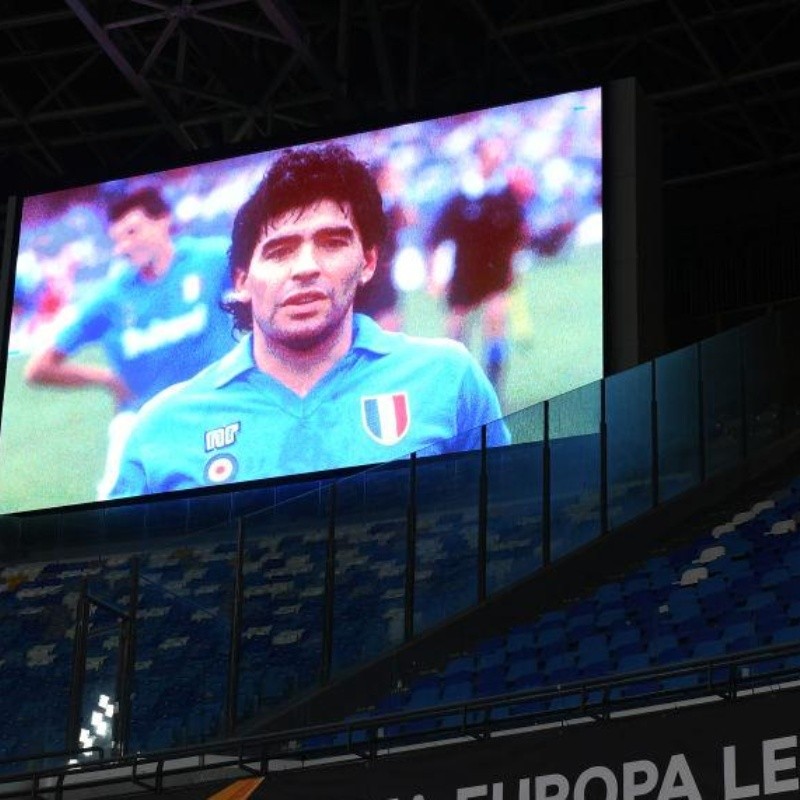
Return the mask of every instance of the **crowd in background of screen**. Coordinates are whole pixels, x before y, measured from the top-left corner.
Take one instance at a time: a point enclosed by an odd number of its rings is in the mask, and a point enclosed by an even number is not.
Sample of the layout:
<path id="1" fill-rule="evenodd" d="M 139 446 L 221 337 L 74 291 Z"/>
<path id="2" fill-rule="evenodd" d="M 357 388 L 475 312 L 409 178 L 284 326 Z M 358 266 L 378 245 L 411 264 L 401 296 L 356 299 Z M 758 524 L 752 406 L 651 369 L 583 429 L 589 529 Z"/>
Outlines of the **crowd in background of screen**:
<path id="1" fill-rule="evenodd" d="M 475 145 L 480 139 L 502 142 L 502 157 L 497 169 L 497 180 L 516 180 L 527 195 L 524 210 L 532 233 L 531 250 L 549 256 L 566 244 L 571 234 L 593 242 L 602 236 L 598 218 L 602 205 L 600 90 L 592 90 L 349 136 L 341 139 L 363 160 L 382 172 L 379 183 L 386 205 L 401 204 L 404 209 L 393 269 L 393 282 L 402 292 L 420 289 L 426 279 L 423 253 L 426 233 L 439 208 L 455 191 L 480 192 L 475 163 Z M 158 185 L 172 208 L 177 230 L 194 236 L 229 235 L 233 216 L 259 181 L 276 154 L 267 152 L 30 197 L 24 200 L 15 277 L 10 345 L 10 354 L 26 354 L 45 338 L 61 312 L 121 265 L 112 257 L 104 210 L 113 199 L 142 186 Z M 447 253 L 437 260 L 437 282 L 448 280 Z"/>

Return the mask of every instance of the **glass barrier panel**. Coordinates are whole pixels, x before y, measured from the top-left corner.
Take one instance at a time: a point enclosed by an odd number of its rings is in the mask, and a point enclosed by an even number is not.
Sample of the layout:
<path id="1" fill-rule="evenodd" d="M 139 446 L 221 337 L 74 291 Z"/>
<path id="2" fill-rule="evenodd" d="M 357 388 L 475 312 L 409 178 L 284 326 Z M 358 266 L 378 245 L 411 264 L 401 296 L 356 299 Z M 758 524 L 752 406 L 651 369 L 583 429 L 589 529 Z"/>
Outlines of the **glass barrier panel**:
<path id="1" fill-rule="evenodd" d="M 56 751 L 65 749 L 68 713 L 74 627 L 74 607 L 79 581 L 63 575 L 59 562 L 40 562 L 5 567 L 1 572 L 3 589 L 0 593 L 0 635 L 4 644 L 0 674 L 0 750 L 4 757 L 21 757 L 21 761 L 3 767 L 0 772 L 17 772 L 27 768 L 40 769 L 45 765 L 39 761 L 27 761 L 24 757 L 47 751 Z"/>
<path id="2" fill-rule="evenodd" d="M 22 549 L 24 530 L 22 522 L 22 518 L 0 515 L 0 559 L 4 563 L 9 564 L 17 560 L 18 556 Z"/>
<path id="3" fill-rule="evenodd" d="M 550 509 L 551 523 L 551 557 L 555 560 L 597 537 L 601 533 L 600 448 L 600 400 L 601 382 L 597 381 L 555 398 L 549 402 L 549 419 L 551 478 Z"/>
<path id="4" fill-rule="evenodd" d="M 320 493 L 326 482 L 322 480 L 309 480 L 305 481 L 280 484 L 275 487 L 275 502 L 274 513 L 286 515 L 296 520 L 302 511 L 306 510 L 312 518 L 317 516 Z"/>
<path id="5" fill-rule="evenodd" d="M 710 477 L 738 463 L 743 455 L 742 367 L 739 329 L 734 329 L 717 335 L 700 343 L 705 459 L 706 477 Z"/>
<path id="6" fill-rule="evenodd" d="M 26 515 L 18 517 L 19 531 L 19 539 L 23 558 L 27 561 L 28 553 L 35 552 L 37 558 L 57 558 L 61 548 L 61 519 L 60 515 L 50 513 L 41 515 Z"/>
<path id="7" fill-rule="evenodd" d="M 653 503 L 652 430 L 652 364 L 648 362 L 606 379 L 607 481 L 608 523 L 610 529 L 616 528 L 650 509 Z"/>
<path id="8" fill-rule="evenodd" d="M 504 420 L 487 425 L 487 439 L 492 439 L 490 428 L 504 423 L 510 432 L 512 444 L 508 447 L 487 449 L 487 557 L 486 572 L 487 594 L 491 594 L 508 586 L 527 576 L 542 565 L 542 496 L 544 420 L 543 405 L 539 404 L 511 415 Z"/>
<path id="9" fill-rule="evenodd" d="M 414 614 L 414 633 L 418 634 L 477 602 L 477 575 L 479 478 L 481 463 L 480 449 L 426 457 L 423 450 L 417 459 L 416 498 L 417 515 Z M 474 436 L 465 436 L 452 443 L 458 448 L 481 442 L 477 430 Z"/>
<path id="10" fill-rule="evenodd" d="M 105 526 L 105 518 L 104 509 L 100 506 L 93 508 L 65 511 L 58 515 L 58 538 L 60 550 L 79 549 L 84 550 L 93 544 L 105 542 L 107 534 Z"/>
<path id="11" fill-rule="evenodd" d="M 787 433 L 792 432 L 800 428 L 800 360 L 797 355 L 800 351 L 800 315 L 798 308 L 785 308 L 781 313 L 779 320 L 779 349 L 782 371 L 782 414 L 783 430 Z"/>
<path id="12" fill-rule="evenodd" d="M 275 505 L 275 486 L 268 486 L 234 491 L 232 497 L 232 507 L 231 514 L 234 519 L 243 516 L 259 512 L 263 512 Z"/>
<path id="13" fill-rule="evenodd" d="M 194 744 L 221 738 L 224 734 L 228 662 L 231 634 L 231 614 L 233 591 L 233 561 L 236 550 L 236 529 L 229 524 L 183 538 L 176 538 L 139 554 L 139 600 L 137 608 L 135 661 L 129 751 L 154 752 L 165 748 Z M 121 608 L 127 608 L 130 590 L 129 577 L 121 571 L 115 584 L 116 600 Z"/>
<path id="14" fill-rule="evenodd" d="M 148 529 L 148 518 L 158 515 L 162 519 L 168 522 L 177 534 L 183 530 L 185 517 L 182 508 L 185 502 L 179 502 L 177 506 L 169 501 L 163 501 L 164 506 L 161 510 L 161 503 L 140 502 L 108 507 L 104 509 L 106 531 L 113 532 L 113 540 L 121 541 L 141 542 L 146 536 Z"/>
<path id="15" fill-rule="evenodd" d="M 189 499 L 187 503 L 186 529 L 190 531 L 206 529 L 213 526 L 230 524 L 234 518 L 232 514 L 232 501 L 233 497 L 232 493 L 216 492 L 210 494 L 197 496 Z"/>
<path id="16" fill-rule="evenodd" d="M 741 341 L 743 353 L 746 448 L 748 454 L 756 453 L 762 448 L 776 441 L 781 436 L 780 403 L 780 386 L 781 372 L 775 314 L 758 318 L 743 328 Z"/>
<path id="17" fill-rule="evenodd" d="M 262 513 L 244 519 L 246 545 L 245 580 L 239 683 L 239 718 L 246 718 L 257 712 L 276 709 L 297 693 L 319 685 L 321 679 L 329 507 L 328 488 L 317 482 L 311 490 Z"/>
<path id="18" fill-rule="evenodd" d="M 659 501 L 665 501 L 680 494 L 697 485 L 701 478 L 699 379 L 698 350 L 696 344 L 659 357 L 655 362 L 655 379 L 656 383 Z"/>
<path id="19" fill-rule="evenodd" d="M 110 756 L 114 740 L 114 718 L 115 706 L 119 701 L 117 689 L 117 675 L 121 664 L 120 641 L 120 619 L 106 607 L 91 603 L 90 608 L 90 618 L 86 654 L 86 666 L 80 720 L 80 732 L 79 739 L 81 747 L 97 746 L 102 747 L 106 757 Z M 95 569 L 90 569 L 89 591 L 92 596 L 108 602 L 107 593 L 108 584 L 104 579 L 104 569 L 99 566 Z"/>
<path id="20" fill-rule="evenodd" d="M 160 541 L 165 537 L 179 536 L 191 530 L 190 525 L 190 515 L 191 503 L 200 498 L 170 498 L 155 502 L 147 503 L 144 524 L 144 534 L 151 541 Z M 211 528 L 211 523 L 202 523 L 197 520 L 196 524 L 201 528 Z"/>
<path id="21" fill-rule="evenodd" d="M 334 605 L 332 675 L 372 660 L 387 650 L 402 643 L 404 637 L 407 546 L 407 515 L 410 487 L 410 461 L 397 462 L 340 480 L 336 485 L 336 502 Z"/>

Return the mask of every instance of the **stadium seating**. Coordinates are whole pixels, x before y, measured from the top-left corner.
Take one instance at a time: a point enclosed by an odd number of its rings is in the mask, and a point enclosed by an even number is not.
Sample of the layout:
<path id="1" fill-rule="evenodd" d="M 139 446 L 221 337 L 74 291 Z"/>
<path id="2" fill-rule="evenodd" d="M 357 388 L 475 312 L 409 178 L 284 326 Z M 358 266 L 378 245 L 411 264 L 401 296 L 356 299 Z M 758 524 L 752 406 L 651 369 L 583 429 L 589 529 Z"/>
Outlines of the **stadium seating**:
<path id="1" fill-rule="evenodd" d="M 476 645 L 468 652 L 458 652 L 438 668 L 435 689 L 431 689 L 430 678 L 409 678 L 406 688 L 376 703 L 372 711 L 378 714 L 463 701 L 606 676 L 618 676 L 650 668 L 745 651 L 768 645 L 800 641 L 800 545 L 795 518 L 800 510 L 800 482 L 796 478 L 786 487 L 691 542 L 650 558 L 620 579 L 607 582 L 582 599 L 541 614 L 527 624 L 515 626 Z M 648 690 L 693 686 L 695 678 L 684 676 L 649 683 Z M 624 692 L 641 693 L 643 687 L 637 684 Z"/>
<path id="2" fill-rule="evenodd" d="M 800 545 L 794 517 L 800 512 L 800 479 L 691 542 L 651 557 L 625 575 L 596 587 L 592 593 L 476 643 L 470 650 L 456 653 L 428 675 L 408 676 L 405 685 L 368 709 L 373 714 L 415 710 L 625 673 L 800 640 Z M 142 559 L 132 744 L 143 751 L 202 741 L 221 734 L 229 635 L 228 611 L 231 600 L 231 546 L 224 544 L 152 553 Z M 71 665 L 74 604 L 82 577 L 88 577 L 91 594 L 124 609 L 129 599 L 130 556 L 118 556 L 107 560 L 39 563 L 2 571 L 2 634 L 20 645 L 3 656 L 2 698 L 28 698 L 0 714 L 0 738 L 7 752 L 32 753 L 63 737 Z M 324 589 L 324 540 L 319 536 L 284 536 L 249 541 L 239 705 L 243 717 L 273 706 L 315 683 L 320 642 L 316 639 Z M 342 648 L 354 654 L 348 665 L 360 663 L 359 642 L 371 633 L 359 624 L 358 609 L 366 602 L 377 604 L 381 618 L 393 620 L 395 641 L 401 641 L 403 527 L 382 526 L 380 530 L 351 531 L 336 554 L 344 605 L 339 616 Z M 100 694 L 113 694 L 118 638 L 114 620 L 101 610 L 94 611 L 87 663 L 84 717 L 89 718 Z M 435 520 L 430 529 L 445 534 L 419 556 L 420 569 L 436 563 L 440 540 L 463 545 L 465 516 L 455 514 Z M 693 679 L 680 677 L 623 688 L 620 696 L 635 696 L 646 690 L 689 687 Z M 373 580 L 347 582 L 353 565 L 366 566 Z M 560 706 L 552 701 L 518 705 L 517 713 Z M 496 712 L 504 719 L 516 713 L 513 707 Z M 364 709 L 351 720 L 364 719 Z"/>

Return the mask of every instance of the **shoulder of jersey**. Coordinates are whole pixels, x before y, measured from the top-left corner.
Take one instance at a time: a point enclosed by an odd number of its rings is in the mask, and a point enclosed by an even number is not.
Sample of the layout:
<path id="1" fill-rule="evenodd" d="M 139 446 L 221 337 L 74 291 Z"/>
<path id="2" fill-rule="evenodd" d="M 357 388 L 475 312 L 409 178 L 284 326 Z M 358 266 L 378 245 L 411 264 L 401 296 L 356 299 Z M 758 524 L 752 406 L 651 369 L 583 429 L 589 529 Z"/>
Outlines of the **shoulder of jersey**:
<path id="1" fill-rule="evenodd" d="M 194 376 L 184 381 L 172 385 L 163 390 L 144 404 L 138 413 L 144 419 L 149 419 L 160 416 L 166 406 L 167 411 L 185 400 L 192 401 L 197 395 L 214 388 L 216 379 L 219 371 L 233 356 L 232 350 L 220 359 L 206 367 Z"/>
<path id="2" fill-rule="evenodd" d="M 386 332 L 382 333 L 392 342 L 393 351 L 400 353 L 407 352 L 421 355 L 428 354 L 432 357 L 443 358 L 451 361 L 466 360 L 471 358 L 468 350 L 461 342 L 444 337 L 432 337 L 418 336 L 400 332 Z"/>
<path id="3" fill-rule="evenodd" d="M 137 414 L 137 429 L 148 422 L 154 419 L 158 419 L 162 410 L 165 405 L 169 408 L 174 399 L 177 397 L 189 381 L 184 381 L 172 385 L 163 390 L 142 405 Z"/>

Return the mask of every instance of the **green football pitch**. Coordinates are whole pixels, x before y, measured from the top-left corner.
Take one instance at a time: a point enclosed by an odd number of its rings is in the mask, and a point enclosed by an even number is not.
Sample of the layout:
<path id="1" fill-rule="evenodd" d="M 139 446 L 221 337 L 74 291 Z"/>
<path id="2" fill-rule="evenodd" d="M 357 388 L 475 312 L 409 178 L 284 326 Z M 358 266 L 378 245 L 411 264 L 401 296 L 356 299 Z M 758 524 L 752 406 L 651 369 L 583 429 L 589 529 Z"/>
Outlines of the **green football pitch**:
<path id="1" fill-rule="evenodd" d="M 518 279 L 511 294 L 509 320 L 510 352 L 502 404 L 507 414 L 600 378 L 602 371 L 602 271 L 600 267 L 600 245 L 574 250 L 561 257 L 538 260 Z M 76 390 L 28 387 L 23 378 L 25 360 L 12 356 L 8 365 L 0 445 L 0 513 L 92 502 L 105 458 L 107 427 L 113 411 L 110 399 L 102 390 L 84 389 Z M 418 335 L 443 335 L 445 315 L 442 302 L 421 291 L 404 295 L 403 308 L 406 329 Z M 470 347 L 481 362 L 479 311 L 471 326 Z M 86 363 L 98 363 L 102 357 L 96 349 L 86 349 L 80 356 Z"/>
<path id="2" fill-rule="evenodd" d="M 95 498 L 95 488 L 102 471 L 107 440 L 107 426 L 114 410 L 110 397 L 100 389 L 79 389 L 34 388 L 26 385 L 23 376 L 25 359 L 13 356 L 8 364 L 0 444 L 0 513 L 89 502 Z M 79 358 L 86 363 L 99 363 L 99 352 L 86 349 Z"/>
<path id="3" fill-rule="evenodd" d="M 502 402 L 505 414 L 516 411 L 601 378 L 603 368 L 603 319 L 601 245 L 596 245 L 572 251 L 561 257 L 534 260 L 525 274 L 519 276 L 510 294 L 508 331 L 510 350 Z M 405 329 L 421 335 L 443 335 L 445 317 L 443 303 L 422 292 L 407 295 L 404 304 Z M 479 309 L 470 321 L 469 347 L 478 360 L 483 363 Z"/>

